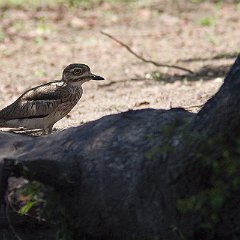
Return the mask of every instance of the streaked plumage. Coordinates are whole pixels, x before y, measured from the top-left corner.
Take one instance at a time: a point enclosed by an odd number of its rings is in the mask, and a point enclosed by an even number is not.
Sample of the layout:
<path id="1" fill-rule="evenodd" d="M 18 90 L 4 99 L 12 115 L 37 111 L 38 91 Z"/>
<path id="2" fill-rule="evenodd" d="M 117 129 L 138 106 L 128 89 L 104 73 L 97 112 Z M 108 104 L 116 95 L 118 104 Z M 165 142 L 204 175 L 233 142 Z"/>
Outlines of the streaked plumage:
<path id="1" fill-rule="evenodd" d="M 83 64 L 71 64 L 63 70 L 62 80 L 52 82 L 38 86 L 27 91 L 23 94 L 13 103 L 0 111 L 0 127 L 18 128 L 23 127 L 27 129 L 42 129 L 44 133 L 48 132 L 50 133 L 54 124 L 69 113 L 71 110 L 77 103 L 81 97 L 83 92 L 81 85 L 85 82 L 91 80 L 103 80 L 102 77 L 92 74 L 89 67 Z"/>

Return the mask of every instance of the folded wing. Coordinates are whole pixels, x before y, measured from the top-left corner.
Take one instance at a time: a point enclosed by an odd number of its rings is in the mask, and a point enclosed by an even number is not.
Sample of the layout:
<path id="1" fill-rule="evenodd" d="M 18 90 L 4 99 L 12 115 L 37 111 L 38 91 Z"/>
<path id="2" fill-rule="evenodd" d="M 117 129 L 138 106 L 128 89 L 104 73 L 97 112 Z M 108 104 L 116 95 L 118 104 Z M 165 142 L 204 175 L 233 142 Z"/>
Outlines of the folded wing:
<path id="1" fill-rule="evenodd" d="M 35 118 L 44 117 L 50 114 L 61 104 L 62 100 L 68 93 L 64 91 L 59 91 L 58 88 L 59 88 L 57 84 L 47 84 L 36 88 L 34 88 L 25 93 L 21 96 L 13 103 L 0 111 L 0 119 L 7 120 L 18 119 L 31 118 Z"/>

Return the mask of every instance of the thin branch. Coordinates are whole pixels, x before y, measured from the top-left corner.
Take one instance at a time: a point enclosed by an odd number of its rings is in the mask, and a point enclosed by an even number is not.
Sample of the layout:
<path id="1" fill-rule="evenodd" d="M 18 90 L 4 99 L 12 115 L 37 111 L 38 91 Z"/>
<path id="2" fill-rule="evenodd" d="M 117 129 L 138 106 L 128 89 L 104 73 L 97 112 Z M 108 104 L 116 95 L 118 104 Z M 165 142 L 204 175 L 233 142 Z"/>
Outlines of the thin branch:
<path id="1" fill-rule="evenodd" d="M 23 240 L 17 233 L 13 225 L 12 225 L 9 213 L 9 204 L 6 198 L 6 210 L 5 208 L 6 212 L 6 216 L 8 223 L 10 229 L 14 236 L 17 240 Z"/>
<path id="2" fill-rule="evenodd" d="M 200 108 L 204 106 L 204 104 L 202 104 L 198 105 L 186 106 L 182 106 L 182 108 L 189 110 L 191 110 L 193 108 Z"/>
<path id="3" fill-rule="evenodd" d="M 147 79 L 145 78 L 141 77 L 143 78 L 131 78 L 119 80 L 114 80 L 109 82 L 105 84 L 98 85 L 98 87 L 108 87 L 112 85 L 120 83 L 129 82 L 130 80 L 133 81 L 142 81 Z"/>
<path id="4" fill-rule="evenodd" d="M 194 72 L 189 69 L 175 65 L 163 64 L 160 63 L 152 60 L 147 59 L 135 52 L 126 44 L 116 38 L 108 33 L 101 31 L 100 32 L 100 33 L 108 37 L 116 42 L 122 46 L 133 55 L 142 61 L 146 63 L 149 63 L 154 65 L 155 66 L 160 67 L 164 67 L 173 68 L 185 71 L 191 73 L 193 73 Z"/>

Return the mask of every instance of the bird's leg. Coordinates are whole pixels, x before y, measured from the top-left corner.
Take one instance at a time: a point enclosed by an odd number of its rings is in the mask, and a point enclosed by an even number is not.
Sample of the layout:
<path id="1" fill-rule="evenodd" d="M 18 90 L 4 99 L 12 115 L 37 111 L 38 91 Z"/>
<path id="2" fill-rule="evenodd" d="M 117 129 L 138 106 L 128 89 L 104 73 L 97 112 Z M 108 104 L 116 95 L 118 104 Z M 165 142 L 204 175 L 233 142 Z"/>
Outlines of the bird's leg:
<path id="1" fill-rule="evenodd" d="M 48 130 L 47 129 L 43 129 L 42 131 L 42 135 L 47 135 L 48 134 Z"/>
<path id="2" fill-rule="evenodd" d="M 48 129 L 48 134 L 51 134 L 52 132 L 53 125 L 51 125 Z"/>
<path id="3" fill-rule="evenodd" d="M 48 128 L 44 129 L 43 128 L 42 135 L 44 135 L 51 134 L 52 132 L 53 125 L 49 126 Z"/>

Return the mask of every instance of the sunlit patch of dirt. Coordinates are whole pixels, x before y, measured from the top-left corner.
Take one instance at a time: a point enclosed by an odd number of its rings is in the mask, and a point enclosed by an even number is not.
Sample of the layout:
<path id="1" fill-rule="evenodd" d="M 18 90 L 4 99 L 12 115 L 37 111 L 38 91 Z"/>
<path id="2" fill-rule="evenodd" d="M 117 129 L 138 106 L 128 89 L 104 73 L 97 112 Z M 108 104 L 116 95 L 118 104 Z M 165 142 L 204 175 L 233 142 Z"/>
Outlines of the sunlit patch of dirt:
<path id="1" fill-rule="evenodd" d="M 129 109 L 185 107 L 201 105 L 216 92 L 221 85 L 225 74 L 237 55 L 240 43 L 240 34 L 238 30 L 240 22 L 238 5 L 225 3 L 220 5 L 214 3 L 192 4 L 180 1 L 180 6 L 168 4 L 163 1 L 150 1 L 146 2 L 138 1 L 142 4 L 111 4 L 103 3 L 92 9 L 85 9 L 81 8 L 69 9 L 65 6 L 53 8 L 41 8 L 32 10 L 14 9 L 0 9 L 0 54 L 1 60 L 0 73 L 1 79 L 0 100 L 0 108 L 9 104 L 26 90 L 39 84 L 61 78 L 63 68 L 70 63 L 76 62 L 88 64 L 91 68 L 92 72 L 105 77 L 106 81 L 85 83 L 83 97 L 70 114 L 55 125 L 56 129 L 62 129 L 72 126 L 76 126 L 101 117 L 105 115 L 125 111 Z M 117 43 L 102 35 L 100 31 L 109 33 L 124 42 L 136 52 L 146 58 L 163 63 L 179 65 L 193 70 L 195 74 L 190 74 L 180 70 L 168 68 L 161 68 L 142 62 Z"/>

